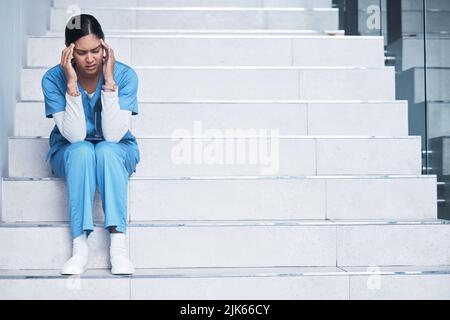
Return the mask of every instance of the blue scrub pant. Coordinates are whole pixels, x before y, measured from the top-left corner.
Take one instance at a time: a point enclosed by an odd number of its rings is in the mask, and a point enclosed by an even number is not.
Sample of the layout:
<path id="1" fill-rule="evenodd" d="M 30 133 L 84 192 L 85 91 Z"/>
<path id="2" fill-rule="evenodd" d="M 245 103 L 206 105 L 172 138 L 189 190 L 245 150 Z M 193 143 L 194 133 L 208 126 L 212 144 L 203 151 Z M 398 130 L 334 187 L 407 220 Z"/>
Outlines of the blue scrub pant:
<path id="1" fill-rule="evenodd" d="M 117 143 L 105 141 L 94 143 L 87 141 L 68 143 L 64 145 L 53 154 L 50 161 L 52 169 L 56 176 L 66 178 L 68 199 L 68 207 L 72 238 L 76 238 L 86 232 L 87 236 L 93 231 L 93 209 L 94 197 L 97 185 L 100 193 L 105 217 L 104 224 L 105 229 L 115 225 L 117 231 L 126 233 L 127 221 L 127 211 L 128 179 L 135 170 L 136 164 L 136 159 L 133 155 L 134 151 L 131 146 L 121 142 Z"/>

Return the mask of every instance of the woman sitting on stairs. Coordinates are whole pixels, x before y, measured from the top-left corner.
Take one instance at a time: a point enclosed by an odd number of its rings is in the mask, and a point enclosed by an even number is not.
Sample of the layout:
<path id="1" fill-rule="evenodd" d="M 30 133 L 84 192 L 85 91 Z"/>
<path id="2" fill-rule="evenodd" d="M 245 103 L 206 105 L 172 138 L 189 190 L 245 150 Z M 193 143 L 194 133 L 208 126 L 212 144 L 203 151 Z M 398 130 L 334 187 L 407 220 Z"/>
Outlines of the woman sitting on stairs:
<path id="1" fill-rule="evenodd" d="M 62 52 L 60 63 L 46 72 L 42 79 L 42 88 L 45 99 L 46 118 L 53 118 L 56 124 L 50 136 L 50 148 L 46 160 L 50 159 L 52 172 L 58 176 L 65 178 L 67 184 L 68 208 L 73 243 L 72 256 L 63 266 L 61 273 L 70 275 L 84 273 L 88 262 L 88 236 L 94 230 L 92 214 L 95 190 L 98 185 L 105 217 L 104 226 L 110 233 L 110 258 L 113 274 L 134 274 L 134 267 L 129 258 L 126 244 L 128 179 L 136 170 L 136 166 L 140 159 L 139 151 L 136 139 L 130 132 L 131 116 L 138 113 L 137 93 L 138 87 L 138 79 L 134 69 L 115 60 L 113 49 L 104 42 L 104 34 L 99 23 L 93 16 L 82 14 L 71 19 L 65 29 L 65 48 Z"/>

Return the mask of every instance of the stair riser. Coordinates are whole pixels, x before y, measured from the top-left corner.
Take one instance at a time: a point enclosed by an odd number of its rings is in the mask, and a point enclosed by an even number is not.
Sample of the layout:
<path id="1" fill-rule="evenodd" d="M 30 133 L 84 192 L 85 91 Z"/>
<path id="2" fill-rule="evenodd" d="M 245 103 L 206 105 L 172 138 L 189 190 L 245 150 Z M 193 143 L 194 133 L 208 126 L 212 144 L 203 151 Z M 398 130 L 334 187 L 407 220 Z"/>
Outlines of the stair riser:
<path id="1" fill-rule="evenodd" d="M 254 66 L 272 66 L 276 65 L 287 66 L 343 66 L 380 67 L 384 66 L 383 53 L 383 40 L 379 37 L 370 38 L 324 37 L 280 38 L 191 38 L 170 37 L 162 38 L 141 38 L 107 37 L 106 42 L 113 47 L 117 59 L 127 64 L 135 66 Z M 27 59 L 29 67 L 50 67 L 59 63 L 61 58 L 61 52 L 65 47 L 63 38 L 29 38 Z M 47 51 L 47 55 L 37 55 L 33 53 Z"/>
<path id="2" fill-rule="evenodd" d="M 146 7 L 217 7 L 271 7 L 295 7 L 318 8 L 329 8 L 333 5 L 331 0 L 168 0 L 96 0 L 94 4 L 89 0 L 54 0 L 54 7 L 66 7 L 70 5 L 78 5 L 84 7 L 110 7 L 121 6 L 125 7 L 130 6 L 137 7 L 139 6 Z"/>
<path id="3" fill-rule="evenodd" d="M 158 68 L 154 69 L 144 68 L 135 68 L 140 81 L 138 95 L 138 100 L 157 101 L 211 100 L 217 99 L 222 100 L 328 100 L 395 100 L 395 79 L 394 68 L 354 69 L 327 68 L 319 69 L 198 69 Z M 43 95 L 41 87 L 41 81 L 46 69 L 24 69 L 22 72 L 21 101 L 43 101 Z"/>
<path id="4" fill-rule="evenodd" d="M 71 16 L 81 13 L 90 14 L 96 17 L 104 31 L 122 29 L 295 29 L 318 30 L 338 30 L 338 9 L 329 9 L 298 11 L 286 11 L 238 10 L 217 11 L 213 9 L 208 11 L 198 10 L 165 10 L 93 9 L 85 8 L 80 11 L 66 8 L 55 8 L 51 10 L 50 31 L 64 31 L 67 22 Z"/>
<path id="5" fill-rule="evenodd" d="M 429 119 L 435 124 L 427 129 L 429 130 L 428 135 L 429 139 L 446 137 L 448 134 L 448 128 L 447 126 L 450 121 L 450 103 L 435 102 L 437 103 L 428 102 L 427 106 L 429 114 Z M 434 172 L 442 172 L 442 174 L 447 175 L 449 171 L 448 157 L 442 155 L 438 153 L 431 157 L 433 161 L 437 161 L 432 166 Z M 445 145 L 444 153 L 447 149 Z"/>
<path id="6" fill-rule="evenodd" d="M 198 278 L 142 279 L 138 278 L 126 279 L 95 279 L 72 277 L 64 279 L 12 279 L 0 280 L 0 299 L 9 300 L 31 299 L 35 300 L 48 299 L 86 300 L 91 299 L 100 300 L 125 299 L 168 300 L 174 299 L 185 300 L 199 300 L 218 299 L 222 300 L 267 299 L 272 300 L 283 299 L 322 300 L 320 299 L 349 300 L 385 299 L 390 300 L 403 299 L 425 300 L 438 299 L 450 299 L 449 289 L 450 283 L 450 278 L 449 274 L 437 275 L 336 275 L 268 277 L 210 278 Z M 259 313 L 264 309 L 258 308 Z"/>
<path id="7" fill-rule="evenodd" d="M 424 61 L 424 39 L 404 38 L 393 43 L 389 50 L 398 57 L 400 70 L 407 70 L 414 67 L 423 67 Z M 447 53 L 450 52 L 450 41 L 447 39 L 426 39 L 427 59 L 427 66 L 432 67 L 443 67 L 450 68 L 450 58 Z"/>
<path id="8" fill-rule="evenodd" d="M 271 138 L 225 139 L 218 138 L 212 139 L 174 139 L 168 138 L 138 139 L 141 159 L 136 172 L 136 177 L 157 176 L 193 176 L 266 175 L 346 175 L 369 174 L 390 174 L 421 175 L 421 137 L 392 138 L 279 138 L 276 129 L 268 129 L 249 129 L 245 131 L 248 135 L 269 135 Z M 44 162 L 49 147 L 47 139 L 15 139 L 9 139 L 9 177 L 52 177 L 50 162 Z M 175 131 L 173 136 L 187 134 L 195 136 L 208 135 L 207 128 L 202 127 L 202 123 L 196 123 L 190 128 L 185 128 Z M 226 131 L 215 131 L 215 134 L 225 135 Z M 33 161 L 22 161 L 26 159 Z"/>
<path id="9" fill-rule="evenodd" d="M 438 33 L 444 31 L 450 31 L 450 13 L 447 9 L 447 11 L 436 11 L 438 12 L 429 11 L 426 13 L 427 31 L 429 33 Z M 423 25 L 424 25 L 423 18 L 423 9 L 412 12 L 402 11 L 402 34 L 419 34 L 424 32 Z"/>
<path id="10" fill-rule="evenodd" d="M 234 103 L 219 104 L 214 102 L 198 104 L 185 103 L 181 104 L 161 104 L 139 103 L 139 115 L 132 117 L 131 132 L 137 136 L 170 136 L 176 129 L 192 127 L 195 121 L 200 121 L 205 128 L 213 128 L 223 131 L 229 128 L 279 128 L 280 135 L 349 135 L 372 136 L 408 136 L 408 111 L 406 101 L 393 101 L 382 103 L 345 102 L 313 103 Z M 44 103 L 16 103 L 15 136 L 48 136 L 55 125 L 54 119 L 45 118 Z M 33 126 L 28 125 L 32 120 Z"/>
<path id="11" fill-rule="evenodd" d="M 373 267 L 385 265 L 422 265 L 424 266 L 434 262 L 438 265 L 449 265 L 450 261 L 449 245 L 450 235 L 450 227 L 444 225 L 430 226 L 411 225 L 407 226 L 379 227 L 381 226 L 346 226 L 338 227 L 337 232 L 338 264 L 344 266 L 371 266 Z"/>
<path id="12" fill-rule="evenodd" d="M 341 179 L 337 178 L 283 179 L 266 179 L 192 180 L 141 180 L 131 179 L 129 185 L 128 210 L 131 221 L 179 220 L 225 220 L 234 219 L 238 220 L 281 219 L 372 219 L 437 219 L 436 177 L 432 177 L 387 179 L 379 178 L 363 178 Z M 65 181 L 3 181 L 4 203 L 4 221 L 12 222 L 67 221 L 66 190 Z M 96 197 L 94 211 L 94 220 L 102 220 L 101 202 Z"/>
<path id="13" fill-rule="evenodd" d="M 450 10 L 450 3 L 446 0 L 427 0 L 427 8 L 429 9 L 433 9 Z M 419 0 L 402 0 L 402 10 L 423 10 L 423 1 Z M 148 0 L 151 1 L 153 0 Z"/>
<path id="14" fill-rule="evenodd" d="M 423 225 L 335 226 L 313 226 L 251 226 L 158 227 L 130 227 L 128 231 L 130 247 L 130 257 L 137 268 L 242 267 L 283 266 L 356 266 L 365 265 L 375 267 L 379 266 L 422 265 L 450 265 L 450 228 L 445 225 Z M 0 268 L 5 269 L 59 269 L 70 255 L 70 233 L 67 227 L 46 227 L 30 228 L 0 228 L 0 238 L 10 244 L 0 255 Z M 89 245 L 92 252 L 88 265 L 92 268 L 109 268 L 107 232 L 97 227 L 89 241 Z"/>
<path id="15" fill-rule="evenodd" d="M 165 37 L 170 36 L 234 36 L 236 35 L 241 36 L 306 36 L 345 36 L 345 30 L 311 30 L 289 29 L 120 29 L 118 30 L 109 30 L 107 34 L 108 37 L 115 36 L 161 36 Z M 64 37 L 64 31 L 47 31 L 44 35 L 54 37 Z"/>
<path id="16" fill-rule="evenodd" d="M 89 279 L 73 277 L 67 279 L 35 280 L 0 280 L 0 299 L 68 299 L 72 300 L 85 299 L 110 299 L 157 300 L 161 299 L 165 300 L 182 299 L 192 300 L 217 299 L 274 299 L 348 299 L 349 287 L 349 281 L 348 276 L 318 276 L 290 277 L 268 277 L 204 278 L 138 279 Z M 265 313 L 264 308 L 260 307 L 256 311 Z"/>
<path id="17" fill-rule="evenodd" d="M 399 95 L 404 98 L 409 100 L 412 103 L 420 103 L 425 101 L 425 76 L 423 67 L 419 68 L 413 68 L 402 72 L 397 75 L 397 83 Z M 450 101 L 450 92 L 448 89 L 450 86 L 450 69 L 437 69 L 429 68 L 427 71 L 427 101 Z"/>
<path id="18" fill-rule="evenodd" d="M 447 274 L 443 275 L 438 274 L 436 275 L 386 275 L 350 276 L 350 299 L 355 300 L 409 300 L 435 300 L 450 299 L 450 275 Z"/>
<path id="19" fill-rule="evenodd" d="M 130 298 L 130 280 L 125 278 L 109 279 L 86 279 L 75 276 L 59 279 L 14 279 L 0 280 L 0 299 L 5 300 L 126 300 Z"/>

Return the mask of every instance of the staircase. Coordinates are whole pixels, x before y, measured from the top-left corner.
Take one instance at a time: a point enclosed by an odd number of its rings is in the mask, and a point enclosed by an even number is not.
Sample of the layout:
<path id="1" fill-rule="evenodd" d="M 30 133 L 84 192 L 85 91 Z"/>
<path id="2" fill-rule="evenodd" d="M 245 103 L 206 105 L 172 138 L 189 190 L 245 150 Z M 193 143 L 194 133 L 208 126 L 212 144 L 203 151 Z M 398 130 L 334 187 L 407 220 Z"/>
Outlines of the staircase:
<path id="1" fill-rule="evenodd" d="M 338 28 L 338 13 L 329 0 L 134 0 L 95 1 L 55 0 L 51 12 L 51 28 L 45 37 L 28 37 L 27 65 L 22 72 L 21 98 L 16 107 L 15 136 L 9 139 L 9 177 L 2 178 L 3 214 L 0 226 L 0 299 L 450 299 L 450 223 L 437 218 L 437 176 L 421 174 L 421 136 L 408 136 L 408 101 L 395 101 L 395 69 L 384 66 L 383 37 L 345 36 Z M 45 70 L 58 63 L 64 41 L 62 31 L 67 18 L 66 6 L 75 2 L 81 6 L 83 13 L 93 13 L 103 26 L 107 41 L 114 49 L 118 60 L 132 66 L 139 75 L 139 115 L 133 118 L 132 131 L 137 137 L 142 159 L 129 183 L 129 252 L 138 272 L 132 276 L 112 276 L 109 271 L 108 234 L 102 228 L 103 214 L 97 193 L 93 213 L 97 227 L 89 238 L 90 254 L 89 270 L 80 277 L 63 277 L 58 272 L 71 253 L 64 180 L 53 177 L 45 157 L 53 119 L 45 119 L 40 80 Z M 192 155 L 187 161 L 174 156 L 181 144 L 191 147 Z M 228 155 L 259 155 L 255 158 L 236 160 Z"/>

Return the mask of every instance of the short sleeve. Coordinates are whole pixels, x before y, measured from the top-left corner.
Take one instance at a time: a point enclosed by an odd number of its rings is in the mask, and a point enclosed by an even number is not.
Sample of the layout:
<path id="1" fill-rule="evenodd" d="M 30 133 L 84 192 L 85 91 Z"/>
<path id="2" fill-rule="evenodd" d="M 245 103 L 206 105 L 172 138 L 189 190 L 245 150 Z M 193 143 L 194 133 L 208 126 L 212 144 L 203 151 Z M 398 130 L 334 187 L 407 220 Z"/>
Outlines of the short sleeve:
<path id="1" fill-rule="evenodd" d="M 53 77 L 47 72 L 43 77 L 41 83 L 42 88 L 44 96 L 45 108 L 45 113 L 47 118 L 52 118 L 54 113 L 64 111 L 66 106 L 65 94 L 62 93 L 60 88 L 58 87 L 57 83 Z"/>
<path id="2" fill-rule="evenodd" d="M 127 69 L 118 86 L 118 90 L 119 100 L 120 109 L 124 110 L 128 110 L 132 112 L 132 115 L 138 115 L 138 104 L 137 100 L 138 86 L 138 78 L 136 73 L 132 68 Z"/>

